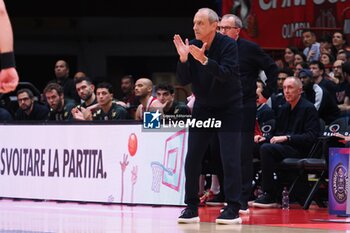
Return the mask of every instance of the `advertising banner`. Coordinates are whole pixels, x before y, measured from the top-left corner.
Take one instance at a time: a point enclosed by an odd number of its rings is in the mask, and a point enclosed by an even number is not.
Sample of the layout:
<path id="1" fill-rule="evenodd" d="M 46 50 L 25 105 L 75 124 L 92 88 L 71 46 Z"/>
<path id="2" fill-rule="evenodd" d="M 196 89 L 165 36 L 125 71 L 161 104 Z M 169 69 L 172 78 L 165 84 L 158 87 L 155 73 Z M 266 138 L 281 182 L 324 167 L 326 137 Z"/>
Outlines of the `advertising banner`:
<path id="1" fill-rule="evenodd" d="M 0 187 L 0 197 L 78 201 L 91 202 L 148 204 L 183 205 L 184 191 L 184 162 L 187 149 L 187 130 L 183 129 L 176 132 L 142 132 L 142 125 L 0 125 Z"/>

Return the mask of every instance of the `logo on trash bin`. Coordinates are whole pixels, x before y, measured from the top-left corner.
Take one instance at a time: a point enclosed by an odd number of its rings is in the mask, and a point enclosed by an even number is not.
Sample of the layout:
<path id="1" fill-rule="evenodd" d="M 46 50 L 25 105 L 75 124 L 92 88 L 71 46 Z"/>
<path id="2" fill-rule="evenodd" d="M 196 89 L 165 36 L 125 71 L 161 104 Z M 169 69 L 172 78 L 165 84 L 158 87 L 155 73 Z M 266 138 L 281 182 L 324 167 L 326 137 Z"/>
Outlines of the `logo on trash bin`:
<path id="1" fill-rule="evenodd" d="M 342 163 L 339 163 L 335 168 L 333 171 L 332 180 L 332 191 L 335 198 L 338 203 L 343 203 L 346 201 L 347 197 L 347 171 L 345 167 L 344 167 Z"/>

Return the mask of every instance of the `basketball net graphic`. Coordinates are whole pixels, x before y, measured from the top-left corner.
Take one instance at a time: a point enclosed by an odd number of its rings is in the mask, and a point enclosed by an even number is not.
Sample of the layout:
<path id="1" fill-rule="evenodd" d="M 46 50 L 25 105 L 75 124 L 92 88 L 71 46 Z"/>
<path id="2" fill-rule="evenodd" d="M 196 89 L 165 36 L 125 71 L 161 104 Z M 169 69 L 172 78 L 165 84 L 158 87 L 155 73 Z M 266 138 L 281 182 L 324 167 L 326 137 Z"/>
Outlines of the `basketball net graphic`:
<path id="1" fill-rule="evenodd" d="M 164 166 L 164 165 L 158 162 L 152 162 L 151 164 L 153 177 L 152 181 L 152 185 L 151 187 L 152 191 L 159 193 L 160 191 L 160 187 L 161 181 L 163 177 L 163 173 L 164 171 L 168 173 L 169 176 L 173 175 L 172 171 L 171 171 L 165 167 Z"/>

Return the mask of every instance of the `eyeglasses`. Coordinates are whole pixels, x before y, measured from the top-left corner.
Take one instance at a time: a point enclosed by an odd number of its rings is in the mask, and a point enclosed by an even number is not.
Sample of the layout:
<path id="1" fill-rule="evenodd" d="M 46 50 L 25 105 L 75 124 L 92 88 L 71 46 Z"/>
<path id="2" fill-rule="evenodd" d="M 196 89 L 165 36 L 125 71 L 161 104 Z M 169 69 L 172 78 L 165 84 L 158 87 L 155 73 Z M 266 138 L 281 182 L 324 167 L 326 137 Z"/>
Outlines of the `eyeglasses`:
<path id="1" fill-rule="evenodd" d="M 218 26 L 217 29 L 220 30 L 225 30 L 223 31 L 234 29 L 239 29 L 239 27 L 224 26 Z"/>
<path id="2" fill-rule="evenodd" d="M 17 98 L 18 102 L 27 101 L 31 98 L 28 97 L 23 97 L 25 98 L 18 99 Z"/>

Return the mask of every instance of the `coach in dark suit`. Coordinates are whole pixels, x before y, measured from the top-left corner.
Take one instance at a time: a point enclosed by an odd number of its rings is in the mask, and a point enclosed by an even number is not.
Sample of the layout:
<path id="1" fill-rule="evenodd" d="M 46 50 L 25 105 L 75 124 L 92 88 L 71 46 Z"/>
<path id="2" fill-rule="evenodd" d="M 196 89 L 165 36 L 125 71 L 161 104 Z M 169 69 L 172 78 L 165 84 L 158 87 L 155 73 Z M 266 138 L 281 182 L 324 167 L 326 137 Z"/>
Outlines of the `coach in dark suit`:
<path id="1" fill-rule="evenodd" d="M 236 16 L 232 14 L 228 14 L 223 16 L 219 26 L 220 32 L 236 40 L 238 45 L 239 62 L 240 70 L 240 76 L 243 88 L 243 115 L 241 156 L 242 170 L 242 182 L 241 205 L 240 213 L 248 213 L 248 201 L 251 194 L 253 175 L 253 161 L 254 130 L 256 115 L 256 81 L 260 78 L 265 81 L 266 85 L 262 93 L 262 94 L 267 100 L 274 91 L 275 91 L 277 83 L 277 76 L 278 68 L 272 58 L 267 54 L 256 44 L 245 39 L 239 38 L 239 34 L 242 27 L 242 21 Z"/>
<path id="2" fill-rule="evenodd" d="M 254 201 L 253 206 L 255 207 L 268 208 L 277 207 L 279 202 L 276 198 L 278 197 L 278 190 L 273 177 L 273 173 L 281 161 L 285 158 L 304 158 L 309 152 L 316 141 L 320 131 L 320 123 L 317 111 L 314 105 L 309 101 L 302 97 L 302 84 L 300 79 L 296 77 L 288 77 L 283 84 L 284 95 L 286 99 L 286 103 L 282 107 L 276 120 L 276 127 L 274 135 L 271 139 L 266 139 L 266 142 L 260 148 L 260 154 L 262 174 L 262 186 L 264 193 Z"/>
<path id="3" fill-rule="evenodd" d="M 192 118 L 201 121 L 214 118 L 222 122 L 220 127 L 212 129 L 198 127 L 189 127 L 188 147 L 185 164 L 185 202 L 187 206 L 178 219 L 178 223 L 192 223 L 199 222 L 198 209 L 199 200 L 198 195 L 201 166 L 205 152 L 212 138 L 218 135 L 224 175 L 224 188 L 227 205 L 216 220 L 217 224 L 239 224 L 243 220 L 239 217 L 241 184 L 240 141 L 242 114 L 241 116 L 242 96 L 242 88 L 239 73 L 237 44 L 233 39 L 216 32 L 219 18 L 213 9 L 202 8 L 195 14 L 193 27 L 196 39 L 183 41 L 180 35 L 174 35 L 174 42 L 179 58 L 177 66 L 177 80 L 183 85 L 192 84 L 192 90 L 195 96 L 195 100 L 192 112 Z"/>

